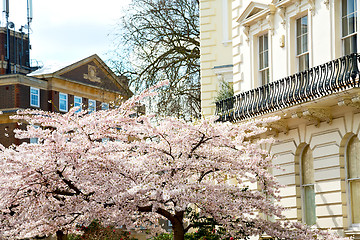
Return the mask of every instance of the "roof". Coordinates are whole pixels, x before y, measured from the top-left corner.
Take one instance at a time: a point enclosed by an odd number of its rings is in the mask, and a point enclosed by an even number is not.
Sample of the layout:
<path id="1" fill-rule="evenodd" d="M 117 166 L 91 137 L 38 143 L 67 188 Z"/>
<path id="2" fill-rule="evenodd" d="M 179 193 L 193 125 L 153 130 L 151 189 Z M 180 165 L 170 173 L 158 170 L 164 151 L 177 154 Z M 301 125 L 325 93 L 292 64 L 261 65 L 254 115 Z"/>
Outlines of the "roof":
<path id="1" fill-rule="evenodd" d="M 57 64 L 49 65 L 43 67 L 27 75 L 33 77 L 43 79 L 50 79 L 54 78 L 61 79 L 86 85 L 104 89 L 121 93 L 122 95 L 130 97 L 132 93 L 129 89 L 127 82 L 123 79 L 127 77 L 121 76 L 117 76 L 101 59 L 97 54 L 95 54 L 88 57 L 69 65 L 65 66 Z"/>

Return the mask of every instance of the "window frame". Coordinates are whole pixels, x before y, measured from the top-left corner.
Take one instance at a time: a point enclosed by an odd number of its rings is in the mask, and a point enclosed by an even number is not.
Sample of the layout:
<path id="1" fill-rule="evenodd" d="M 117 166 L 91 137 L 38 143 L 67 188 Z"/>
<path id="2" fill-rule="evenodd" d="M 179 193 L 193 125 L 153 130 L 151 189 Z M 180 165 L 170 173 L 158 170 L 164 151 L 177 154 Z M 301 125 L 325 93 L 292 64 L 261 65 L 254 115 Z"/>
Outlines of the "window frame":
<path id="1" fill-rule="evenodd" d="M 68 94 L 59 92 L 59 111 L 64 112 L 68 112 Z M 63 109 L 62 110 L 61 104 L 62 106 L 61 102 L 63 101 L 65 100 L 65 107 L 67 108 Z M 61 100 L 61 96 L 65 96 L 65 99 L 62 99 Z"/>
<path id="2" fill-rule="evenodd" d="M 76 96 L 74 96 L 74 107 L 79 107 L 78 111 L 77 109 L 76 112 L 76 113 L 80 112 L 82 109 L 82 97 Z M 76 100 L 77 99 L 81 100 L 77 103 Z M 80 105 L 77 105 L 78 104 Z"/>
<path id="3" fill-rule="evenodd" d="M 310 68 L 310 59 L 309 40 L 309 15 L 307 14 L 305 15 L 303 15 L 295 19 L 295 54 L 297 66 L 297 72 L 299 72 L 307 70 Z M 307 25 L 306 29 L 306 33 L 298 33 L 298 23 L 299 19 L 301 22 L 303 18 L 305 18 L 306 16 L 306 25 Z M 303 69 L 300 68 L 301 58 L 305 56 L 306 57 L 307 55 L 307 67 L 306 67 Z M 306 36 L 306 51 L 303 51 L 302 46 L 303 42 L 301 40 L 305 34 Z M 301 53 L 298 52 L 299 47 L 299 43 L 300 45 Z M 299 40 L 300 38 L 300 42 Z"/>
<path id="4" fill-rule="evenodd" d="M 347 12 L 345 16 L 343 14 L 344 1 L 348 1 L 346 0 L 341 0 L 340 3 L 340 24 L 341 30 L 340 34 L 341 44 L 341 51 L 343 56 L 346 55 L 353 53 L 356 53 L 358 49 L 357 43 L 358 39 L 357 32 L 358 32 L 357 13 L 357 0 L 354 0 L 354 10 L 355 11 L 348 14 Z M 346 36 L 344 36 L 344 30 L 343 19 L 353 14 L 355 15 L 354 28 L 354 32 L 349 34 L 348 32 Z M 345 52 L 345 40 L 350 39 L 351 42 L 351 38 L 354 37 L 355 35 L 355 51 L 351 51 L 348 53 Z M 347 32 L 349 29 L 349 22 L 347 22 Z"/>
<path id="5" fill-rule="evenodd" d="M 352 135 L 348 140 L 346 144 L 345 157 L 345 178 L 346 186 L 347 192 L 346 190 L 347 195 L 348 209 L 348 217 L 349 227 L 352 229 L 359 231 L 360 229 L 360 222 L 358 223 L 353 223 L 353 219 L 352 196 L 352 191 L 351 182 L 355 182 L 360 181 L 360 177 L 354 178 L 350 178 L 350 172 L 349 174 L 350 166 L 349 168 L 350 163 L 349 156 L 350 156 L 349 151 L 350 145 L 352 140 L 356 138 L 360 140 L 357 135 Z"/>
<path id="6" fill-rule="evenodd" d="M 257 37 L 258 41 L 258 64 L 259 80 L 260 86 L 262 86 L 268 84 L 270 81 L 270 73 L 269 50 L 269 36 L 268 32 L 265 33 Z M 265 58 L 264 59 L 265 53 L 267 53 L 267 66 L 265 66 L 262 69 L 261 66 L 261 62 L 263 62 L 264 64 L 265 65 Z M 264 50 L 265 42 L 264 37 L 267 36 L 267 48 L 268 49 Z M 262 43 L 262 51 L 260 48 L 260 43 Z M 267 76 L 267 77 L 264 78 L 264 72 Z"/>
<path id="7" fill-rule="evenodd" d="M 90 99 L 88 99 L 88 111 L 89 113 L 96 112 L 96 100 Z M 93 110 L 90 110 L 90 104 L 91 102 L 94 108 Z"/>
<path id="8" fill-rule="evenodd" d="M 311 183 L 304 183 L 304 170 L 305 172 L 304 163 L 304 156 L 306 152 L 307 149 L 309 149 L 312 156 L 312 164 L 313 168 L 314 166 L 313 152 L 310 146 L 311 145 L 306 145 L 302 150 L 300 157 L 300 185 L 301 191 L 302 211 L 302 222 L 308 224 L 306 225 L 312 226 L 316 224 L 316 218 L 317 220 L 316 211 L 316 200 L 315 202 L 316 197 L 315 184 L 315 180 Z M 314 196 L 313 195 L 314 206 L 313 213 L 315 218 L 313 223 L 308 223 L 307 220 L 307 211 L 308 207 L 306 203 L 306 189 L 307 189 L 312 187 Z M 314 178 L 314 167 L 313 170 L 313 174 L 312 178 Z"/>
<path id="9" fill-rule="evenodd" d="M 109 110 L 109 103 L 102 102 L 101 107 L 102 110 Z"/>
<path id="10" fill-rule="evenodd" d="M 31 87 L 30 88 L 30 106 L 35 107 L 40 107 L 40 90 L 39 88 Z M 32 96 L 37 96 L 37 104 L 33 104 L 32 101 Z M 32 93 L 32 89 L 33 90 L 37 91 L 37 94 Z"/>

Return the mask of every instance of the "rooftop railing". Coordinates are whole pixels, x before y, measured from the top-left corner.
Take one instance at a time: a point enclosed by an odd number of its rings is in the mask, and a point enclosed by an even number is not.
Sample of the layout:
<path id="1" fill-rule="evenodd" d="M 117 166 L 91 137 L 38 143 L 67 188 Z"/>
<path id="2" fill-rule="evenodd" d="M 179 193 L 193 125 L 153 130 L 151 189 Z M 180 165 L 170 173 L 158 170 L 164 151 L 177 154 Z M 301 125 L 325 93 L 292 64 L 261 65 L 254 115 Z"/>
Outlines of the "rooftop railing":
<path id="1" fill-rule="evenodd" d="M 216 113 L 219 117 L 219 121 L 230 121 L 235 122 L 258 116 L 296 105 L 339 92 L 343 91 L 350 88 L 360 87 L 360 83 L 358 79 L 359 70 L 358 65 L 360 58 L 360 54 L 354 53 L 331 61 L 323 64 L 267 84 L 262 86 L 239 94 L 221 101 L 216 102 Z"/>

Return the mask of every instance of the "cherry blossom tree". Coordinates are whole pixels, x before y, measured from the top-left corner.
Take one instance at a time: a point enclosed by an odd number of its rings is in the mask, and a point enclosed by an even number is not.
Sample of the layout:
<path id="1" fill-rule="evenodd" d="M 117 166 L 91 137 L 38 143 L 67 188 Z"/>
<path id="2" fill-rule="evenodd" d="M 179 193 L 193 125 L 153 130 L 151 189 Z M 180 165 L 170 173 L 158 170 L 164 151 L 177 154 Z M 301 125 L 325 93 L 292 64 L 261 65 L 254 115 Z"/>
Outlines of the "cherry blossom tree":
<path id="1" fill-rule="evenodd" d="M 38 138 L 38 144 L 24 143 L 18 146 L 0 149 L 0 228 L 3 238 L 12 239 L 48 235 L 57 232 L 76 232 L 76 224 L 87 225 L 94 219 L 100 220 L 103 224 L 124 226 L 128 229 L 144 228 L 155 231 L 162 231 L 157 221 L 161 218 L 171 221 L 175 240 L 184 240 L 184 235 L 192 226 L 191 222 L 186 221 L 186 214 L 189 209 L 196 209 L 200 216 L 211 217 L 227 231 L 228 236 L 243 238 L 247 236 L 266 234 L 281 239 L 336 239 L 333 235 L 315 229 L 311 229 L 299 223 L 267 219 L 284 219 L 282 214 L 283 208 L 278 205 L 279 195 L 279 185 L 267 169 L 272 167 L 272 158 L 265 149 L 271 140 L 258 138 L 259 134 L 266 132 L 266 122 L 271 120 L 256 120 L 238 124 L 216 122 L 212 119 L 205 119 L 189 122 L 173 118 L 168 118 L 159 120 L 149 116 L 134 116 L 131 110 L 142 97 L 149 95 L 150 90 L 143 95 L 129 100 L 118 108 L 89 114 L 84 111 L 77 113 L 75 108 L 64 114 L 46 112 L 38 110 L 27 110 L 20 112 L 14 118 L 28 123 L 26 130 L 16 130 L 17 138 Z"/>

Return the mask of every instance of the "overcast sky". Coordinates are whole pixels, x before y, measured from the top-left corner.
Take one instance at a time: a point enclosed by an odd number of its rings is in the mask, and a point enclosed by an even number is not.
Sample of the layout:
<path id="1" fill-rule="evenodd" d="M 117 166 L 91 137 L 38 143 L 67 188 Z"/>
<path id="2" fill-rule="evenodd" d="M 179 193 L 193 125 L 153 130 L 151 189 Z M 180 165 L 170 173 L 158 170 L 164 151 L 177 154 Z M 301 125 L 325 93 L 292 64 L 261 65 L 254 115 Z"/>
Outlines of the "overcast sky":
<path id="1" fill-rule="evenodd" d="M 44 65 L 59 65 L 70 64 L 87 57 L 95 53 L 99 55 L 104 61 L 108 58 L 106 54 L 109 50 L 113 49 L 112 44 L 113 40 L 112 33 L 123 12 L 123 10 L 132 0 L 46 0 L 33 0 L 33 20 L 31 26 L 30 40 L 32 47 L 30 54 L 30 58 L 43 62 Z M 17 30 L 28 22 L 26 13 L 27 5 L 27 0 L 10 0 L 10 8 L 9 21 L 14 22 Z M 5 22 L 5 17 L 3 12 L 1 25 L 4 26 Z M 1 10 L 4 6 L 1 2 Z"/>

